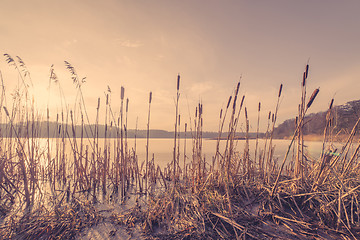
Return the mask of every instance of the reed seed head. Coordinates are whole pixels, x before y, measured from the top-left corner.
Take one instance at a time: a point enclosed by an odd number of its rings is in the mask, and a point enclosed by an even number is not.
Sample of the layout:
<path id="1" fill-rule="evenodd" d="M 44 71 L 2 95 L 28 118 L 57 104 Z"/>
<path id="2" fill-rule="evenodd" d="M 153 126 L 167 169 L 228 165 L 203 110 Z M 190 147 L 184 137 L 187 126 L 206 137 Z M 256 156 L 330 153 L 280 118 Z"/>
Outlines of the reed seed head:
<path id="1" fill-rule="evenodd" d="M 334 99 L 333 97 L 330 103 L 329 109 L 333 109 L 332 108 L 334 102 Z"/>
<path id="2" fill-rule="evenodd" d="M 124 98 L 124 92 L 125 90 L 123 86 L 121 88 L 121 100 L 125 99 Z"/>
<path id="3" fill-rule="evenodd" d="M 308 77 L 309 65 L 308 63 L 306 66 L 306 70 L 305 72 L 306 74 L 305 73 L 306 79 Z"/>
<path id="4" fill-rule="evenodd" d="M 303 77 L 302 86 L 304 87 L 306 83 L 306 72 L 303 73 Z"/>
<path id="5" fill-rule="evenodd" d="M 234 111 L 236 107 L 237 95 L 235 95 L 233 103 L 233 109 Z"/>
<path id="6" fill-rule="evenodd" d="M 243 95 L 240 106 L 241 109 L 242 107 L 244 102 L 245 96 L 246 95 Z"/>
<path id="7" fill-rule="evenodd" d="M 310 107 L 315 99 L 317 95 L 319 92 L 319 88 L 318 88 L 316 89 L 315 89 L 310 98 L 307 104 L 307 108 L 311 108 Z"/>
<path id="8" fill-rule="evenodd" d="M 278 98 L 279 97 L 280 98 L 282 92 L 283 84 L 281 84 L 279 90 Z"/>
<path id="9" fill-rule="evenodd" d="M 260 112 L 261 108 L 261 102 L 259 102 L 258 107 L 258 112 Z"/>
<path id="10" fill-rule="evenodd" d="M 232 100 L 232 96 L 230 96 L 228 101 L 226 109 L 227 108 L 228 110 L 231 100 Z"/>
<path id="11" fill-rule="evenodd" d="M 177 91 L 179 91 L 180 83 L 180 76 L 178 73 L 177 80 Z"/>
<path id="12" fill-rule="evenodd" d="M 238 95 L 240 84 L 240 80 L 237 85 L 235 95 Z"/>
<path id="13" fill-rule="evenodd" d="M 18 56 L 15 57 L 18 59 L 19 64 L 21 67 L 25 67 L 25 64 L 23 60 Z"/>
<path id="14" fill-rule="evenodd" d="M 6 54 L 2 54 L 6 57 L 6 60 L 8 64 L 16 62 L 14 60 L 9 54 L 5 53 Z"/>
<path id="15" fill-rule="evenodd" d="M 151 104 L 152 98 L 152 92 L 150 92 L 149 97 L 149 104 Z"/>

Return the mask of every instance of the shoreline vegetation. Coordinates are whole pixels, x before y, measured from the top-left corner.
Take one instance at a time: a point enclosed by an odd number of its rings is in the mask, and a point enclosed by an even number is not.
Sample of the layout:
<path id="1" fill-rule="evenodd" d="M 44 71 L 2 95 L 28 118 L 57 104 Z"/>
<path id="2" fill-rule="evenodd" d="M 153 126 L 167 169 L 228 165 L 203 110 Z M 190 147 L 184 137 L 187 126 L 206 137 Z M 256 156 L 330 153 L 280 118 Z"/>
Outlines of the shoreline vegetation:
<path id="1" fill-rule="evenodd" d="M 49 122 L 50 134 L 47 133 L 48 122 L 35 122 L 36 131 L 38 131 L 37 138 L 57 138 L 59 137 L 56 132 L 56 122 Z M 173 139 L 176 132 L 157 129 L 151 129 L 149 132 L 149 139 Z M 246 133 L 240 132 L 234 138 L 234 140 L 247 140 L 245 139 L 254 140 L 259 139 L 266 140 L 267 138 L 266 133 L 249 132 L 247 136 Z M 127 139 L 142 139 L 147 138 L 147 130 L 128 129 L 127 132 Z M 81 131 L 85 131 L 90 132 L 90 129 L 95 127 L 90 125 L 74 125 L 74 135 L 72 131 L 68 133 L 69 137 L 74 138 L 81 138 Z M 106 137 L 105 136 L 105 125 L 98 125 L 98 139 L 111 138 L 116 138 L 116 129 L 108 130 Z M 202 138 L 208 140 L 227 140 L 228 132 L 222 132 L 223 137 L 218 138 L 218 132 L 202 132 Z M 14 130 L 10 133 L 11 125 L 0 124 L 0 131 L 3 137 L 10 138 L 15 138 L 17 137 Z M 304 141 L 323 141 L 324 136 L 320 134 L 304 134 L 303 137 Z M 346 141 L 348 134 L 341 133 L 331 137 L 333 142 L 342 142 Z M 187 137 L 195 134 L 190 131 L 186 132 L 178 132 L 177 136 L 180 139 L 190 139 Z M 278 136 L 274 135 L 273 139 L 286 140 L 291 140 L 292 136 L 284 136 L 282 135 Z M 23 127 L 25 123 L 20 124 L 14 124 L 14 129 Z M 23 131 L 22 135 L 18 133 L 18 138 L 27 137 Z M 360 138 L 356 134 L 353 139 L 356 141 Z M 71 129 L 72 125 L 68 125 L 63 128 Z M 28 131 L 32 131 L 31 126 Z"/>
<path id="2" fill-rule="evenodd" d="M 7 129 L 0 132 L 0 239 L 76 239 L 86 238 L 87 234 L 101 225 L 111 226 L 111 230 L 101 232 L 101 238 L 184 239 L 360 239 L 360 142 L 354 140 L 360 119 L 355 123 L 338 150 L 333 145 L 335 133 L 333 98 L 326 113 L 326 123 L 323 133 L 321 155 L 313 159 L 306 156 L 305 133 L 307 112 L 316 99 L 319 89 L 315 89 L 309 96 L 306 86 L 310 65 L 306 65 L 299 93 L 298 115 L 295 119 L 295 127 L 286 153 L 281 160 L 274 159 L 274 133 L 283 87 L 282 83 L 275 100 L 276 108 L 268 113 L 266 136 L 260 136 L 259 130 L 261 102 L 258 106 L 258 116 L 255 149 L 250 149 L 250 139 L 248 111 L 244 101 L 245 96 L 239 96 L 240 82 L 236 84 L 225 108 L 220 110 L 216 149 L 212 158 L 206 160 L 202 153 L 203 133 L 203 106 L 201 102 L 195 107 L 189 122 L 184 122 L 179 113 L 179 103 L 181 99 L 180 74 L 176 80 L 176 99 L 172 157 L 166 167 L 160 168 L 149 150 L 150 145 L 152 92 L 149 92 L 148 111 L 148 120 L 146 128 L 146 159 L 138 159 L 136 145 L 130 149 L 128 145 L 129 132 L 127 128 L 129 107 L 124 88 L 121 88 L 120 111 L 116 116 L 112 107 L 110 88 L 103 99 L 99 97 L 95 120 L 90 120 L 81 87 L 85 82 L 70 63 L 65 61 L 65 66 L 77 91 L 73 109 L 68 106 L 54 68 L 50 67 L 49 86 L 59 89 L 63 105 L 57 114 L 57 120 L 53 130 L 50 120 L 50 108 L 45 115 L 37 113 L 31 94 L 32 82 L 25 64 L 21 58 L 4 54 L 6 62 L 18 73 L 19 83 L 12 101 L 6 101 L 5 86 L 0 90 L 1 120 Z M 244 121 L 245 144 L 242 150 L 236 149 L 240 121 Z M 44 129 L 47 136 L 46 147 L 42 146 L 39 139 Z M 99 108 L 105 108 L 105 122 L 99 123 Z M 39 126 L 40 115 L 46 117 L 44 128 Z M 75 125 L 74 119 L 81 119 L 80 127 Z M 99 142 L 101 124 L 104 138 Z M 192 150 L 190 155 L 182 154 L 187 148 Z M 186 145 L 185 139 L 191 139 L 192 145 Z M 181 137 L 180 129 L 184 129 L 184 138 Z M 50 141 L 52 134 L 56 136 L 55 141 Z M 0 73 L 2 87 L 4 82 Z"/>
<path id="3" fill-rule="evenodd" d="M 34 130 L 38 132 L 37 137 L 42 138 L 58 138 L 59 125 L 55 122 L 49 122 L 44 121 L 40 122 L 34 122 Z M 95 127 L 94 125 L 76 125 L 72 126 L 69 124 L 62 126 L 67 129 L 72 129 L 74 126 L 74 132 L 68 132 L 69 137 L 81 138 L 81 131 L 90 133 Z M 162 138 L 173 139 L 176 132 L 157 129 L 149 129 L 149 138 Z M 3 137 L 16 137 L 15 131 L 14 129 L 18 129 L 25 125 L 25 123 L 14 124 L 14 126 L 13 130 L 10 125 L 0 124 L 0 131 Z M 132 129 L 128 129 L 126 132 L 129 139 L 138 138 L 147 138 L 147 130 Z M 203 132 L 201 136 L 205 139 L 218 139 L 218 132 Z M 117 129 L 106 129 L 106 138 L 117 138 Z M 191 131 L 183 132 L 177 132 L 177 136 L 182 139 L 188 138 L 196 133 Z M 98 133 L 98 138 L 105 138 L 105 131 L 106 125 L 97 125 Z M 248 138 L 252 139 L 256 139 L 257 133 L 259 138 L 265 138 L 265 133 L 248 132 Z M 236 134 L 235 138 L 240 139 L 246 139 L 246 133 L 240 133 L 242 132 Z M 26 132 L 20 132 L 18 133 L 18 137 L 26 137 Z M 32 126 L 30 126 L 28 131 L 32 131 Z M 225 137 L 221 137 L 221 140 L 226 139 Z M 225 132 L 222 134 L 226 135 L 229 134 Z"/>
<path id="4" fill-rule="evenodd" d="M 318 135 L 310 134 L 308 135 L 304 135 L 304 141 L 310 141 L 308 142 L 315 141 L 319 142 L 323 141 L 324 137 L 323 135 Z M 342 134 L 338 135 L 332 136 L 332 142 L 335 143 L 335 142 L 342 143 L 346 142 L 348 138 L 348 135 L 344 134 Z M 353 137 L 353 141 L 355 142 L 358 142 L 360 138 L 358 135 L 356 135 Z M 285 137 L 283 138 L 279 138 L 277 139 L 291 140 L 291 137 Z"/>

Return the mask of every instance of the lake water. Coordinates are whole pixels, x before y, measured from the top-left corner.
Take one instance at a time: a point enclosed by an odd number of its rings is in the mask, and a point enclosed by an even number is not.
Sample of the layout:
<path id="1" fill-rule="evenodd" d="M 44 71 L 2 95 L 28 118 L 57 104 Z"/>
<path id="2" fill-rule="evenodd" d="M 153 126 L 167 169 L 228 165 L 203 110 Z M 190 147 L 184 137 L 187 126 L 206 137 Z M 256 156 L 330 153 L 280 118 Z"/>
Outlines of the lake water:
<path id="1" fill-rule="evenodd" d="M 155 164 L 163 167 L 172 161 L 173 155 L 174 139 L 149 139 L 149 160 L 154 155 Z M 290 144 L 290 140 L 282 140 L 274 139 L 271 144 L 275 147 L 274 155 L 274 159 L 280 159 L 282 160 Z M 215 155 L 217 140 L 203 139 L 203 143 L 202 152 L 206 159 L 209 160 Z M 305 142 L 307 152 L 314 160 L 320 156 L 322 147 L 322 142 L 314 141 Z M 146 158 L 146 139 L 136 139 L 136 151 L 140 162 Z M 186 139 L 186 155 L 190 160 L 192 157 L 192 149 L 193 141 L 190 139 Z M 235 149 L 239 154 L 243 154 L 246 141 L 244 140 L 237 140 Z M 249 141 L 250 156 L 254 159 L 256 140 L 253 139 Z M 180 162 L 183 162 L 184 156 L 184 151 L 185 139 L 180 139 Z M 259 138 L 258 143 L 258 149 L 257 156 L 259 156 L 260 151 L 264 150 L 265 140 Z M 223 153 L 225 149 L 226 141 L 220 141 L 220 153 Z M 134 147 L 134 139 L 129 139 L 128 141 L 130 149 Z M 269 144 L 269 141 L 267 141 L 267 148 Z"/>
<path id="2" fill-rule="evenodd" d="M 154 138 L 149 140 L 149 160 L 151 160 L 154 155 L 155 164 L 160 166 L 162 168 L 171 162 L 173 158 L 174 139 L 160 139 Z M 290 144 L 290 140 L 283 140 L 275 139 L 271 142 L 274 149 L 273 159 L 281 162 Z M 217 140 L 203 139 L 202 150 L 202 156 L 209 162 L 215 156 Z M 318 141 L 309 141 L 304 143 L 306 155 L 313 159 L 317 159 L 321 154 L 322 146 L 322 142 Z M 180 139 L 180 163 L 183 163 L 184 157 L 184 148 L 186 142 L 186 150 L 187 162 L 191 161 L 192 157 L 193 143 L 193 139 Z M 136 152 L 139 162 L 140 163 L 146 159 L 146 139 L 142 138 L 136 140 Z M 246 142 L 245 140 L 237 140 L 236 143 L 235 152 L 241 156 L 243 154 Z M 249 142 L 250 157 L 254 160 L 256 140 L 252 138 Z M 257 157 L 264 150 L 265 140 L 259 138 L 258 143 Z M 113 156 L 113 150 L 116 143 L 116 139 L 107 139 L 107 145 L 110 149 Z M 128 139 L 128 149 L 135 149 L 135 139 Z M 222 140 L 220 143 L 220 153 L 223 154 L 225 150 L 226 141 Z M 47 139 L 41 139 L 41 144 L 44 150 L 47 148 Z M 51 139 L 51 148 L 54 155 L 55 145 L 56 139 Z M 70 146 L 67 140 L 67 148 L 68 156 L 72 155 Z M 104 139 L 99 139 L 99 146 L 104 147 Z M 294 152 L 292 147 L 291 151 L 288 157 L 288 162 L 292 156 Z M 342 145 L 341 143 L 335 143 L 336 147 L 340 149 Z M 88 140 L 84 140 L 84 145 L 90 145 Z M 269 139 L 267 142 L 267 150 L 269 145 Z M 80 138 L 76 141 L 80 144 Z"/>

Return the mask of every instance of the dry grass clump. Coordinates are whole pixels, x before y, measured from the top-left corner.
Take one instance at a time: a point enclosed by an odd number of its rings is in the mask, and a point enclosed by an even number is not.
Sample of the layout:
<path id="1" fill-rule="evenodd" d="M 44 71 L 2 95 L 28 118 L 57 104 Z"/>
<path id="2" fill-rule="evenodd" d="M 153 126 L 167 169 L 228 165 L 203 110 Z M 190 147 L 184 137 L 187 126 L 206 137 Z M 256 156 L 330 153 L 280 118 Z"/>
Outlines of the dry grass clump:
<path id="1" fill-rule="evenodd" d="M 109 218 L 109 219 L 112 223 L 117 224 L 123 225 L 129 228 L 131 228 L 135 227 L 136 224 L 143 223 L 145 219 L 145 214 L 143 210 L 142 212 L 140 205 L 136 204 L 135 206 L 124 212 L 120 214 L 118 213 L 113 213 Z"/>
<path id="2" fill-rule="evenodd" d="M 1 204 L 0 207 L 0 217 L 2 217 L 6 216 L 6 214 L 11 210 L 11 206 L 12 205 L 8 206 L 5 204 Z"/>
<path id="3" fill-rule="evenodd" d="M 91 203 L 77 200 L 73 200 L 70 204 L 60 206 L 50 210 L 47 209 L 43 206 L 35 210 L 26 213 L 18 219 L 10 218 L 0 230 L 0 237 L 3 239 L 75 239 L 76 234 L 77 234 L 84 229 L 100 222 L 102 219 L 97 211 Z"/>
<path id="4" fill-rule="evenodd" d="M 311 159 L 306 155 L 302 132 L 306 112 L 310 108 L 320 90 L 316 89 L 306 102 L 306 81 L 309 68 L 307 64 L 302 85 L 302 92 L 295 132 L 282 162 L 277 162 L 273 157 L 272 137 L 282 91 L 282 85 L 280 86 L 276 108 L 273 115 L 269 114 L 270 129 L 265 140 L 265 149 L 253 160 L 249 154 L 249 145 L 245 144 L 244 154 L 237 153 L 234 147 L 236 143 L 235 135 L 240 118 L 244 97 L 238 105 L 239 83 L 234 91 L 234 95 L 230 96 L 224 115 L 220 112 L 219 143 L 228 109 L 231 115 L 227 118 L 229 122 L 225 148 L 222 152 L 218 144 L 212 164 L 206 163 L 201 154 L 201 145 L 195 144 L 192 160 L 180 183 L 175 182 L 165 193 L 161 192 L 147 202 L 147 217 L 144 221 L 144 225 L 152 234 L 154 239 L 182 239 L 186 238 L 223 239 L 235 238 L 240 239 L 309 239 L 336 238 L 353 239 L 360 237 L 359 228 L 360 224 L 358 199 L 360 192 L 359 166 L 358 147 L 350 151 L 357 127 L 356 125 L 339 153 L 328 141 L 331 130 L 325 129 L 324 136 L 323 153 L 319 159 Z M 201 143 L 201 133 L 193 135 L 194 143 Z M 195 115 L 195 126 L 201 126 L 202 119 Z M 247 109 L 245 107 L 245 126 L 248 133 Z M 295 153 L 291 159 L 291 150 Z M 330 121 L 327 128 L 332 128 Z M 164 230 L 159 232 L 158 228 Z"/>

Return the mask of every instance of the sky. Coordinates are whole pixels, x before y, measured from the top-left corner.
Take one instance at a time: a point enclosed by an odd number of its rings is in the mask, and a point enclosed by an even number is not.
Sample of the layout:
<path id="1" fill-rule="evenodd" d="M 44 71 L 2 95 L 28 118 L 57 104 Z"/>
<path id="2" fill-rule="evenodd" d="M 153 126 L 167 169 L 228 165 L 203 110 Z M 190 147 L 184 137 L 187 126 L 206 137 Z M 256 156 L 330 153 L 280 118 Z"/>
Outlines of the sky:
<path id="1" fill-rule="evenodd" d="M 262 104 L 260 130 L 265 131 L 268 112 L 275 110 L 279 86 L 284 85 L 278 113 L 277 123 L 296 116 L 301 92 L 300 87 L 305 66 L 309 62 L 308 95 L 316 88 L 320 88 L 319 94 L 309 112 L 325 111 L 334 96 L 336 105 L 360 98 L 360 28 L 359 1 L 317 0 L 292 1 L 288 0 L 223 0 L 185 0 L 181 1 L 161 0 L 98 0 L 31 0 L 1 0 L 0 15 L 0 69 L 8 96 L 15 91 L 19 78 L 13 66 L 9 66 L 3 54 L 21 57 L 31 75 L 34 100 L 40 118 L 45 118 L 47 103 L 50 108 L 50 116 L 53 120 L 61 109 L 59 86 L 63 89 L 67 105 L 74 107 L 77 90 L 63 61 L 71 63 L 80 78 L 86 77 L 86 81 L 81 87 L 90 121 L 95 122 L 98 97 L 101 102 L 100 122 L 105 122 L 105 96 L 110 86 L 111 92 L 111 105 L 115 115 L 119 114 L 121 85 L 125 88 L 125 97 L 129 99 L 128 128 L 136 128 L 145 129 L 147 124 L 149 91 L 152 95 L 150 128 L 155 129 L 173 130 L 175 121 L 176 80 L 179 73 L 181 77 L 180 90 L 180 109 L 182 129 L 185 122 L 193 121 L 196 106 L 200 100 L 204 106 L 204 131 L 214 131 L 218 130 L 220 109 L 225 106 L 237 83 L 240 79 L 240 94 L 244 95 L 250 121 L 250 131 L 256 131 L 258 102 Z M 49 84 L 50 68 L 52 64 L 59 82 Z M 11 97 L 7 98 L 7 106 L 11 107 Z"/>

